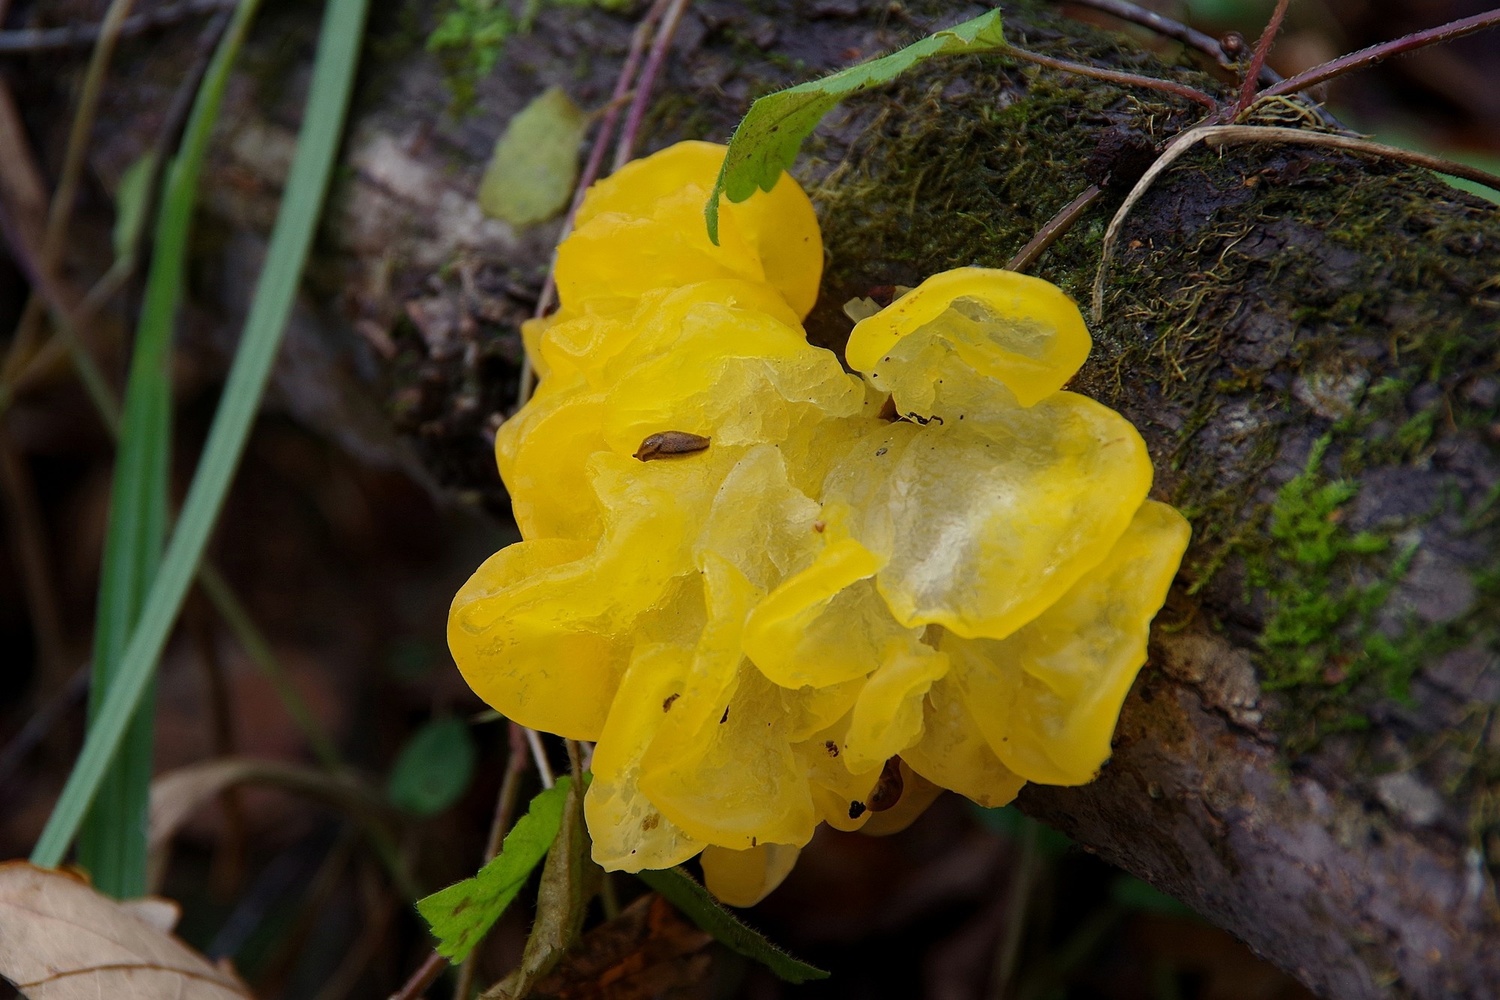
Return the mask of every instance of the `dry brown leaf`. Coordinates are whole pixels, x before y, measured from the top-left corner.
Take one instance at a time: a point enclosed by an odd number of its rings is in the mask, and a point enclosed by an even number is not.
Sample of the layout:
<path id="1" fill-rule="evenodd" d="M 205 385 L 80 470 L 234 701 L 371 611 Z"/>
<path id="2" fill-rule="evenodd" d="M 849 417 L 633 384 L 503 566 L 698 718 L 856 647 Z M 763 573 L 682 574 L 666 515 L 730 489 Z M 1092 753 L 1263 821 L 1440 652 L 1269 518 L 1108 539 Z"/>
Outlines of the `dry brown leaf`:
<path id="1" fill-rule="evenodd" d="M 0 865 L 0 973 L 31 1000 L 95 1000 L 103 996 L 123 1000 L 168 997 L 185 1000 L 242 1000 L 252 993 L 231 969 L 213 964 L 179 940 L 135 916 L 131 909 L 101 894 L 74 875 L 13 860 Z"/>

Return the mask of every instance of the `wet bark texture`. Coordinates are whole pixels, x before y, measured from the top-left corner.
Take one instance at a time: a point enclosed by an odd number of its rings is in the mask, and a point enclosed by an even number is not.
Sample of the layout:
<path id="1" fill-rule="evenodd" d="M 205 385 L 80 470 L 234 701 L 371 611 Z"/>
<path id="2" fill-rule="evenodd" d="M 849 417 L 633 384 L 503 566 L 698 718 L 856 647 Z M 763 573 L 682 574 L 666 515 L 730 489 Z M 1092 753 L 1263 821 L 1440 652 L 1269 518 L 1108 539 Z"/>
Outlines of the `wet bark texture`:
<path id="1" fill-rule="evenodd" d="M 1178 897 L 1329 998 L 1491 996 L 1500 990 L 1500 731 L 1496 620 L 1500 469 L 1500 213 L 1429 175 L 1363 159 L 1302 149 L 1264 147 L 1192 153 L 1158 183 L 1127 222 L 1080 387 L 1140 426 L 1159 470 L 1154 495 L 1186 510 L 1195 541 L 1119 726 L 1114 757 L 1093 785 L 1026 789 L 1020 805 L 1098 853 Z M 501 124 L 546 86 L 558 83 L 586 108 L 605 102 L 634 24 L 627 16 L 572 7 L 550 9 L 480 85 L 475 113 L 455 120 L 440 65 L 423 50 L 423 4 L 399 4 L 377 13 L 338 186 L 275 387 L 278 401 L 369 459 L 402 464 L 461 502 L 504 510 L 488 436 L 514 398 L 519 322 L 533 306 L 557 224 L 519 232 L 482 216 L 472 198 Z M 950 60 L 834 114 L 798 166 L 819 204 L 830 256 L 824 296 L 809 325 L 814 340 L 836 346 L 849 330 L 838 307 L 848 298 L 962 264 L 1001 265 L 1089 182 L 1131 172 L 1120 152 L 1169 137 L 1199 116 L 1194 105 L 988 57 Z M 753 95 L 880 52 L 981 8 L 941 12 L 853 0 L 703 2 L 686 16 L 643 139 L 648 150 L 682 137 L 723 138 Z M 233 90 L 205 200 L 197 329 L 224 337 L 261 255 L 304 92 L 316 14 L 288 4 L 270 12 Z M 1181 54 L 1145 55 L 1134 42 L 1035 10 L 1012 11 L 1008 34 L 1034 49 L 1229 91 Z M 125 50 L 145 71 L 116 87 L 93 166 L 106 189 L 153 139 L 166 40 Z M 1106 223 L 1123 196 L 1113 189 L 1033 269 L 1086 303 Z"/>

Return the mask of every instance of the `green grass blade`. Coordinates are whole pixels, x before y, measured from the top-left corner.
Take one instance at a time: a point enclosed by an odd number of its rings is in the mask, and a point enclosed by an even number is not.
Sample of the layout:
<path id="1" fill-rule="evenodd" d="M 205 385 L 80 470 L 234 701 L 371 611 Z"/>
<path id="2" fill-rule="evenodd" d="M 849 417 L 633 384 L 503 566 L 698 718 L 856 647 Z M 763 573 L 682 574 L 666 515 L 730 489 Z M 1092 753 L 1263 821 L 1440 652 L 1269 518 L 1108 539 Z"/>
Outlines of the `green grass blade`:
<path id="1" fill-rule="evenodd" d="M 128 378 L 108 519 L 97 610 L 89 712 L 91 729 L 99 718 L 159 564 L 166 534 L 172 419 L 170 360 L 175 317 L 181 301 L 192 212 L 206 149 L 221 104 L 229 69 L 242 43 L 259 0 L 242 0 L 197 94 L 179 150 L 169 169 L 155 229 L 155 244 Z M 154 697 L 145 696 L 131 718 L 117 756 L 102 778 L 99 794 L 80 831 L 79 859 L 101 891 L 124 899 L 144 894 L 146 887 L 146 818 L 152 761 Z"/>
<path id="2" fill-rule="evenodd" d="M 308 102 L 296 152 L 262 272 L 221 401 L 179 519 L 121 663 L 58 802 L 32 854 L 32 862 L 49 868 L 61 863 L 142 698 L 213 527 L 240 458 L 288 318 L 327 187 L 351 91 L 367 9 L 367 0 L 329 0 L 320 34 Z"/>

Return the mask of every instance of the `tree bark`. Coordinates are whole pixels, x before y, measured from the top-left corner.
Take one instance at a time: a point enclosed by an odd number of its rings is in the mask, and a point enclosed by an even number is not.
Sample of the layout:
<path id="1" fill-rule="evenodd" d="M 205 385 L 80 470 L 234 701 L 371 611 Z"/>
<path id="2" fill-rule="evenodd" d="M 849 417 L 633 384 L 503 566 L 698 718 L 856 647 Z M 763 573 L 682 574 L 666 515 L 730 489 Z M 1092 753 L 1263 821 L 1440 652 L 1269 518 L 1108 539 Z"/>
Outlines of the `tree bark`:
<path id="1" fill-rule="evenodd" d="M 1496 602 L 1500 602 L 1500 213 L 1425 173 L 1348 155 L 1276 146 L 1190 153 L 1152 188 L 1125 223 L 1079 389 L 1120 410 L 1142 430 L 1158 468 L 1154 494 L 1188 513 L 1195 539 L 1098 781 L 1080 788 L 1026 788 L 1019 803 L 1087 847 L 1181 899 L 1328 998 L 1495 996 L 1500 990 L 1500 740 Z M 519 232 L 482 216 L 472 198 L 501 124 L 547 85 L 560 84 L 586 108 L 604 104 L 633 26 L 630 17 L 571 6 L 551 9 L 480 84 L 475 115 L 453 119 L 439 64 L 421 49 L 420 4 L 402 4 L 376 20 L 340 183 L 278 382 L 282 402 L 368 456 L 403 463 L 469 501 L 503 509 L 487 436 L 514 400 L 519 320 L 529 313 L 558 231 L 555 223 Z M 1106 195 L 1032 268 L 1087 304 L 1106 226 L 1134 175 L 1129 156 L 1193 124 L 1202 109 L 1174 97 L 1056 73 L 999 56 L 945 60 L 833 114 L 797 168 L 819 205 L 830 258 L 823 297 L 808 326 L 813 340 L 836 347 L 849 330 L 839 308 L 848 298 L 966 263 L 1000 266 L 1089 183 L 1105 182 Z M 754 94 L 868 57 L 978 11 L 842 0 L 703 1 L 686 16 L 642 139 L 649 150 L 683 137 L 722 139 Z M 292 140 L 315 23 L 302 9 L 276 11 L 234 85 L 207 195 L 210 257 L 199 288 L 248 287 Z M 1228 83 L 1037 7 L 1007 11 L 1008 37 L 1039 52 L 1182 81 L 1227 97 Z M 125 75 L 93 165 L 107 188 L 151 141 L 149 110 L 161 94 Z M 125 55 L 168 76 L 157 54 L 136 44 Z M 1284 105 L 1269 114 L 1312 121 Z"/>

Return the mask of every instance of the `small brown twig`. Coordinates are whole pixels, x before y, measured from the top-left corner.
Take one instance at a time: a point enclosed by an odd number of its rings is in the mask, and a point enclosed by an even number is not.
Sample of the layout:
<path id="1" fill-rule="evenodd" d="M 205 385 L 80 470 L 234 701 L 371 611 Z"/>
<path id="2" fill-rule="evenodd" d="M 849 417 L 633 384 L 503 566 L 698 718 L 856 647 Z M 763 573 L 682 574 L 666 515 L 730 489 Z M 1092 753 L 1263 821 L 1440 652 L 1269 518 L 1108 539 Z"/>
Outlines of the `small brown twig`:
<path id="1" fill-rule="evenodd" d="M 50 204 L 43 250 L 42 267 L 50 273 L 58 264 L 68 231 L 78 187 L 81 180 L 98 104 L 123 24 L 135 0 L 112 0 L 98 31 L 97 41 L 92 51 L 69 132 L 59 179 Z"/>
<path id="2" fill-rule="evenodd" d="M 1123 0 L 1061 0 L 1065 4 L 1084 7 L 1105 13 L 1124 21 L 1144 27 L 1162 36 L 1182 43 L 1213 59 L 1222 69 L 1232 69 L 1236 61 L 1224 48 L 1220 40 L 1164 15 Z M 1261 73 L 1261 81 L 1268 85 L 1280 80 L 1280 76 L 1264 66 Z"/>
<path id="3" fill-rule="evenodd" d="M 576 184 L 572 201 L 559 234 L 559 244 L 572 231 L 577 214 L 588 189 L 601 174 L 604 156 L 611 140 L 627 95 L 631 94 L 642 57 L 650 40 L 653 27 L 665 11 L 670 0 L 657 0 L 635 27 L 627 55 L 602 118 L 588 158 Z M 555 250 L 532 316 L 538 319 L 544 317 L 552 307 L 556 291 L 556 254 Z M 529 355 L 523 354 L 515 409 L 519 409 L 530 397 L 535 385 L 535 374 Z"/>
<path id="4" fill-rule="evenodd" d="M 1244 112 L 1255 100 L 1258 87 L 1260 70 L 1264 67 L 1270 48 L 1279 32 L 1290 0 L 1277 0 L 1276 6 L 1253 51 L 1242 81 L 1238 100 L 1230 117 L 1235 119 Z"/>
<path id="5" fill-rule="evenodd" d="M 680 19 L 690 0 L 671 0 L 665 12 L 652 44 L 651 52 L 634 88 L 635 93 L 624 125 L 621 131 L 613 163 L 613 170 L 618 170 L 633 158 L 636 139 L 646 111 L 649 106 L 651 93 L 663 67 L 667 53 L 674 39 Z"/>
<path id="6" fill-rule="evenodd" d="M 1020 59 L 1061 71 L 1127 86 L 1155 90 L 1181 97 L 1212 109 L 1219 108 L 1219 102 L 1212 96 L 1195 88 L 1171 81 L 1135 74 L 1107 69 L 1050 57 L 1008 44 L 1003 51 Z"/>
<path id="7" fill-rule="evenodd" d="M 1346 73 L 1370 67 L 1387 58 L 1430 45 L 1452 40 L 1500 25 L 1500 7 L 1429 29 L 1412 33 L 1403 37 L 1364 48 L 1311 68 L 1270 86 L 1261 92 L 1260 96 L 1271 96 L 1298 93 Z"/>
<path id="8" fill-rule="evenodd" d="M 1091 185 L 1051 218 L 1036 234 L 1033 238 L 1004 265 L 1004 269 L 1023 273 L 1059 238 L 1067 232 L 1102 193 L 1102 189 L 1096 185 Z"/>
<path id="9" fill-rule="evenodd" d="M 96 43 L 106 31 L 105 23 L 95 24 L 77 24 L 58 28 L 0 31 L 0 55 L 31 54 L 90 46 Z M 124 19 L 119 26 L 118 37 L 129 37 L 156 29 L 168 27 L 177 22 L 199 15 L 232 8 L 238 0 L 183 0 Z"/>
<path id="10" fill-rule="evenodd" d="M 118 425 L 120 409 L 106 378 L 82 343 L 71 304 L 52 276 L 40 267 L 40 248 L 33 245 L 27 235 L 11 216 L 4 204 L 0 202 L 0 240 L 9 246 L 12 258 L 30 286 L 34 297 L 42 302 L 51 315 L 59 334 L 74 353 L 77 370 L 87 392 L 106 425 L 112 432 Z M 0 374 L 0 415 L 8 408 L 13 397 L 16 366 L 8 366 Z M 12 363 L 24 337 L 19 327 L 5 360 Z"/>
<path id="11" fill-rule="evenodd" d="M 396 992 L 390 995 L 389 1000 L 418 1000 L 425 996 L 426 991 L 449 965 L 448 960 L 434 951 L 428 955 L 423 963 Z"/>

